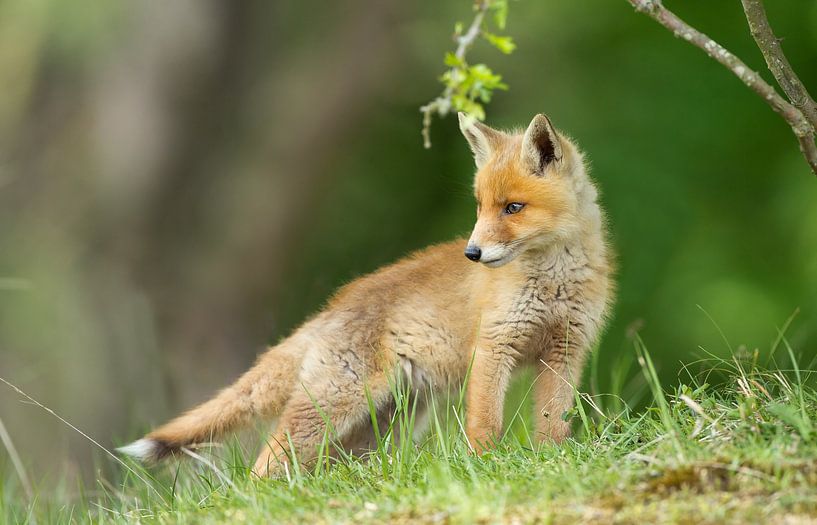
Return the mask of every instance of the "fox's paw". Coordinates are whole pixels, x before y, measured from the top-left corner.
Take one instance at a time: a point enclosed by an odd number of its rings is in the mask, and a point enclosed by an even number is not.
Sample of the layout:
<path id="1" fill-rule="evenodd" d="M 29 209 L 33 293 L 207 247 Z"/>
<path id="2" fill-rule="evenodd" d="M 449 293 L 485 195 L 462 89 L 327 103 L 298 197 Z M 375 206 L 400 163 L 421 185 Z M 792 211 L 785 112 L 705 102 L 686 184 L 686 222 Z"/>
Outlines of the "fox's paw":
<path id="1" fill-rule="evenodd" d="M 269 447 L 265 447 L 258 457 L 252 470 L 252 473 L 259 477 L 266 477 L 270 478 L 279 476 L 283 473 L 286 467 L 286 457 L 283 459 L 275 455 Z"/>
<path id="2" fill-rule="evenodd" d="M 555 444 L 559 444 L 571 436 L 571 427 L 568 422 L 561 420 L 553 420 L 545 419 L 540 425 L 538 431 L 540 441 L 547 442 Z"/>
<path id="3" fill-rule="evenodd" d="M 497 441 L 493 434 L 482 432 L 472 432 L 468 434 L 468 439 L 469 451 L 471 454 L 480 456 L 492 450 L 496 447 Z"/>

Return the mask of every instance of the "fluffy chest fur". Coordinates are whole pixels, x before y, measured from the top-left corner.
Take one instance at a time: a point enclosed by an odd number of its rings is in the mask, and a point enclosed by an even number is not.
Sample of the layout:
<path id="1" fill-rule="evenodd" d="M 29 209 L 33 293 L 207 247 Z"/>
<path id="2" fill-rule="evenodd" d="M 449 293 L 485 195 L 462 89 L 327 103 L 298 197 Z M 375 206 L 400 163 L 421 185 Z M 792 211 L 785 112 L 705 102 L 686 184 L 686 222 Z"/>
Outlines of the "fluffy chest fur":
<path id="1" fill-rule="evenodd" d="M 492 340 L 495 347 L 508 347 L 518 362 L 530 362 L 540 358 L 554 339 L 570 338 L 571 334 L 584 340 L 593 340 L 602 326 L 609 294 L 608 269 L 603 253 L 593 253 L 593 246 L 575 243 L 554 245 L 543 251 L 532 253 L 497 272 L 485 272 L 483 286 L 490 290 L 481 306 L 480 338 Z"/>

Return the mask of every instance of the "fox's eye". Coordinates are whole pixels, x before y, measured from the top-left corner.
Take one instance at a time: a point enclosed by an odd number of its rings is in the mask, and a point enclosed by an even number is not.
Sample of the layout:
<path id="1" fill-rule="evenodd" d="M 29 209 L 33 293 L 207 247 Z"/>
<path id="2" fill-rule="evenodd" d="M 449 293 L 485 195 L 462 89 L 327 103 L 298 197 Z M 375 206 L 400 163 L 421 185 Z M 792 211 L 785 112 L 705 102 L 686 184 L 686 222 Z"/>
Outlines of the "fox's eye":
<path id="1" fill-rule="evenodd" d="M 523 209 L 524 205 L 524 204 L 516 202 L 515 202 L 508 204 L 505 209 L 505 213 L 508 214 L 513 214 L 517 213 Z"/>

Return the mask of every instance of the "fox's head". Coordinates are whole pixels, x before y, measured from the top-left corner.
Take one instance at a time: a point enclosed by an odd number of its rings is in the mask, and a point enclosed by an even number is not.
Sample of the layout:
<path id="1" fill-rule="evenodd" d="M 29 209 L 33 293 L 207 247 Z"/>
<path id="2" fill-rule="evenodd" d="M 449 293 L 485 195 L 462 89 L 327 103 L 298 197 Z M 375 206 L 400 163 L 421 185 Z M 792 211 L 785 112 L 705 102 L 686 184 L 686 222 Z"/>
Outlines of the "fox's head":
<path id="1" fill-rule="evenodd" d="M 545 115 L 537 114 L 524 133 L 506 133 L 491 128 L 460 112 L 460 128 L 472 149 L 477 167 L 474 185 L 477 208 L 477 220 L 464 254 L 471 260 L 492 267 L 502 266 L 527 251 L 545 248 L 556 240 L 567 239 L 581 231 L 582 221 L 588 220 L 585 202 L 595 203 L 596 192 L 585 173 L 581 154 L 570 140 L 558 133 Z"/>

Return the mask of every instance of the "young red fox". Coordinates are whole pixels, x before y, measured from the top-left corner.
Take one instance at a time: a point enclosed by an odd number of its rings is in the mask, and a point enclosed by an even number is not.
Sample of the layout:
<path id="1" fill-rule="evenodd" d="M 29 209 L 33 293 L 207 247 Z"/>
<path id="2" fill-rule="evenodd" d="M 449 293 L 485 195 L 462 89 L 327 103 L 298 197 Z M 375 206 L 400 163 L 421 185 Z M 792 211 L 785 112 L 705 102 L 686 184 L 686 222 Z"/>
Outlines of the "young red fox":
<path id="1" fill-rule="evenodd" d="M 157 460 L 250 423 L 254 418 L 280 417 L 253 469 L 258 476 L 279 474 L 291 449 L 303 461 L 315 460 L 329 422 L 334 437 L 351 450 L 373 445 L 370 400 L 384 419 L 394 407 L 391 386 L 399 375 L 418 393 L 428 388 L 450 388 L 466 381 L 466 435 L 478 452 L 501 436 L 503 403 L 512 370 L 519 364 L 533 364 L 537 369 L 535 404 L 538 437 L 559 442 L 570 434 L 569 424 L 560 416 L 573 405 L 573 386 L 580 378 L 585 358 L 601 332 L 612 294 L 611 269 L 606 241 L 605 221 L 597 201 L 597 192 L 585 170 L 582 154 L 568 138 L 556 132 L 547 116 L 537 115 L 524 133 L 501 133 L 460 113 L 460 127 L 472 150 L 478 167 L 474 183 L 478 218 L 470 238 L 430 247 L 343 287 L 321 312 L 260 357 L 256 365 L 218 395 L 119 451 L 144 460 Z"/>

